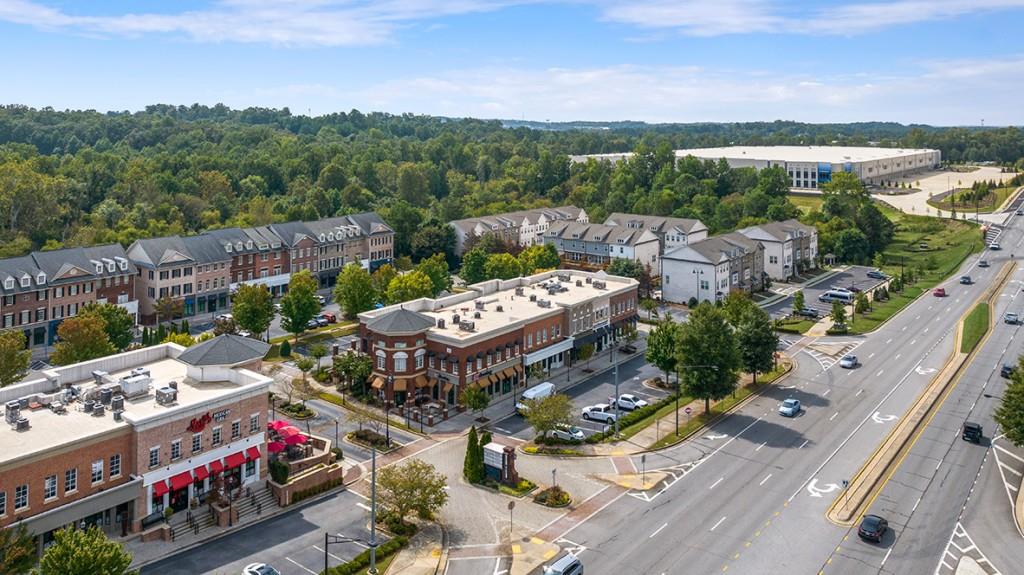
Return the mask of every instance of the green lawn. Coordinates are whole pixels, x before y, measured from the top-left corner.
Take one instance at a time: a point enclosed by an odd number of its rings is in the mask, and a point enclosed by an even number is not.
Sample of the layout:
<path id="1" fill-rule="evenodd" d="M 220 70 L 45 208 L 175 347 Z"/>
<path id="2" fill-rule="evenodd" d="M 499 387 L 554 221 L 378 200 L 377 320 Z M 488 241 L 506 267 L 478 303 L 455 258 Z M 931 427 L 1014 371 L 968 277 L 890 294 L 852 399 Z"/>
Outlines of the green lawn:
<path id="1" fill-rule="evenodd" d="M 893 240 L 883 253 L 884 261 L 883 270 L 890 275 L 899 275 L 901 267 L 924 270 L 914 285 L 906 286 L 902 293 L 890 292 L 890 301 L 873 304 L 873 308 L 869 313 L 857 316 L 850 326 L 850 333 L 865 333 L 876 328 L 893 315 L 897 313 L 917 297 L 954 273 L 968 256 L 983 249 L 982 235 L 979 227 L 975 223 L 906 214 L 893 209 L 884 204 L 878 204 L 883 213 L 898 226 Z M 927 244 L 927 249 L 920 249 L 920 244 Z"/>
<path id="2" fill-rule="evenodd" d="M 780 321 L 777 328 L 778 331 L 786 333 L 790 333 L 801 334 L 805 332 L 815 325 L 815 321 L 810 319 L 799 317 L 790 317 Z"/>
<path id="3" fill-rule="evenodd" d="M 990 213 L 999 208 L 1016 189 L 1016 187 L 1002 187 L 995 189 L 987 196 L 979 202 L 977 211 L 981 213 Z M 946 211 L 951 211 L 954 207 L 959 211 L 974 212 L 975 208 L 973 201 L 965 202 L 960 198 L 964 192 L 955 192 L 952 198 L 948 196 L 944 197 L 941 201 L 929 199 L 928 204 L 936 208 Z M 955 207 L 952 200 L 954 197 L 956 201 Z"/>
<path id="4" fill-rule="evenodd" d="M 989 326 L 989 304 L 984 302 L 977 305 L 964 320 L 960 353 L 970 353 L 974 349 L 986 332 Z"/>
<path id="5" fill-rule="evenodd" d="M 821 195 L 812 196 L 806 195 L 788 194 L 788 200 L 804 213 L 808 213 L 814 210 L 821 210 L 823 199 Z"/>

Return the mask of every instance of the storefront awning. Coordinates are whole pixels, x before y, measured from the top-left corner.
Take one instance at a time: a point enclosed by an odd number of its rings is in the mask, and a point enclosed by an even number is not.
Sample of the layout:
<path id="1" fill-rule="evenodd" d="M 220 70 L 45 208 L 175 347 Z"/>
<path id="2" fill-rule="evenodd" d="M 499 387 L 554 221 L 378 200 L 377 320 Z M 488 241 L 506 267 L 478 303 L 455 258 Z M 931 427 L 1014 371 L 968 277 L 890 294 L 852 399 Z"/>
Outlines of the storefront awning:
<path id="1" fill-rule="evenodd" d="M 175 475 L 170 478 L 170 486 L 172 491 L 176 491 L 185 488 L 193 482 L 193 477 L 190 471 L 186 471 Z"/>
<path id="2" fill-rule="evenodd" d="M 445 383 L 444 388 L 443 386 L 442 391 L 445 395 L 446 394 L 454 387 L 454 384 L 450 383 Z"/>
<path id="3" fill-rule="evenodd" d="M 249 461 L 261 459 L 261 455 L 259 447 L 255 446 L 247 448 L 246 453 L 247 458 Z"/>
<path id="4" fill-rule="evenodd" d="M 415 387 L 418 388 L 427 387 L 428 383 L 426 376 L 422 374 L 416 376 L 414 380 L 415 382 Z"/>
<path id="5" fill-rule="evenodd" d="M 197 467 L 193 470 L 193 472 L 196 480 L 199 481 L 205 480 L 209 475 L 208 468 L 205 465 Z"/>
<path id="6" fill-rule="evenodd" d="M 154 496 L 161 497 L 169 491 L 169 488 L 166 481 L 160 481 L 153 484 L 153 492 Z"/>
<path id="7" fill-rule="evenodd" d="M 385 383 L 384 379 L 380 377 L 378 377 L 373 380 L 371 387 L 374 389 L 378 389 L 378 390 L 383 388 Z"/>
<path id="8" fill-rule="evenodd" d="M 222 461 L 220 459 L 212 461 L 209 465 L 211 475 L 217 474 L 223 471 L 224 467 Z"/>
<path id="9" fill-rule="evenodd" d="M 406 391 L 406 379 L 394 379 L 392 391 L 398 392 L 400 391 L 402 392 Z"/>
<path id="10" fill-rule="evenodd" d="M 240 452 L 229 455 L 225 458 L 226 468 L 231 469 L 240 466 L 246 462 L 246 457 L 244 453 Z"/>
<path id="11" fill-rule="evenodd" d="M 516 372 L 514 368 L 510 367 L 511 368 L 507 368 L 501 372 L 501 376 L 504 378 L 512 378 L 515 374 Z"/>

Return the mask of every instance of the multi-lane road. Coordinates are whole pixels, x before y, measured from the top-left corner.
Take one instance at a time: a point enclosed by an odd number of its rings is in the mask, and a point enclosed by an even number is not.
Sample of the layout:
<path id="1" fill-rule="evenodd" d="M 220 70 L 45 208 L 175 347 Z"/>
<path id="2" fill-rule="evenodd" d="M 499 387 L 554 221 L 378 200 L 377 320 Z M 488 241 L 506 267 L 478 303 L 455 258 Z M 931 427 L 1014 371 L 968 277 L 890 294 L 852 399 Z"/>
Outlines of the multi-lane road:
<path id="1" fill-rule="evenodd" d="M 852 477 L 943 366 L 952 352 L 956 325 L 1024 241 L 1015 221 L 999 237 L 1005 251 L 985 253 L 991 268 L 975 268 L 977 256 L 966 261 L 961 272 L 973 275 L 975 285 L 959 285 L 957 273 L 944 285 L 948 298 L 924 296 L 869 336 L 799 340 L 791 349 L 799 365 L 787 381 L 751 402 L 687 446 L 647 456 L 647 468 L 670 468 L 671 479 L 650 492 L 625 492 L 592 517 L 557 535 L 587 548 L 582 555 L 589 573 L 834 573 L 935 573 L 958 521 L 971 521 L 960 516 L 971 489 L 989 449 L 959 440 L 960 425 L 968 418 L 982 423 L 990 440 L 996 428 L 990 417 L 1004 384 L 996 366 L 1020 352 L 1017 326 L 998 325 L 945 403 L 869 509 L 888 518 L 893 528 L 879 546 L 858 540 L 855 529 L 832 524 L 824 514 L 842 492 L 843 481 Z M 995 312 L 1024 307 L 1024 296 L 1017 296 L 1024 274 L 1016 271 L 998 299 Z M 800 416 L 789 420 L 776 414 L 777 403 L 788 396 L 800 399 L 805 408 Z M 864 365 L 854 370 L 840 370 L 835 359 L 854 349 Z M 999 512 L 1009 518 L 1007 494 L 1000 493 Z"/>

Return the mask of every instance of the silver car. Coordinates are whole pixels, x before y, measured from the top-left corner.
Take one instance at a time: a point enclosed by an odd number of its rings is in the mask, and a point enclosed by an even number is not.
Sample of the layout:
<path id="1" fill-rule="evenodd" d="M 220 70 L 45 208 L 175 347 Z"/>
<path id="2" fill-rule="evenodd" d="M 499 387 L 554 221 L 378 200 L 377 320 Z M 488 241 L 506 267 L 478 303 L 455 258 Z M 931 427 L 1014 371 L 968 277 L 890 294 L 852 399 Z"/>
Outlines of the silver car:
<path id="1" fill-rule="evenodd" d="M 783 401 L 780 405 L 778 410 L 781 415 L 788 417 L 794 417 L 801 412 L 801 404 L 799 400 L 790 398 Z"/>
<path id="2" fill-rule="evenodd" d="M 858 358 L 854 355 L 845 355 L 839 362 L 840 368 L 851 369 L 856 368 L 859 364 Z"/>
<path id="3" fill-rule="evenodd" d="M 575 426 L 566 426 L 562 425 L 548 432 L 548 436 L 563 441 L 583 441 L 585 438 L 585 433 L 579 428 Z"/>

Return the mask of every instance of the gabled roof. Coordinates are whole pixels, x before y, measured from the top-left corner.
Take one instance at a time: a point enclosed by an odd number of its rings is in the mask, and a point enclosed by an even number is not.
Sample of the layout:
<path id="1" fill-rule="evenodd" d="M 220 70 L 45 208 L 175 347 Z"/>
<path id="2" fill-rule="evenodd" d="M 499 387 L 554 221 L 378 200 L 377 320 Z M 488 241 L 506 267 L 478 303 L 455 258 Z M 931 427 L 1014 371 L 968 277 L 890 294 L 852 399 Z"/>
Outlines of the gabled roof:
<path id="1" fill-rule="evenodd" d="M 552 237 L 564 240 L 593 242 L 611 245 L 626 245 L 633 246 L 652 241 L 657 241 L 656 236 L 648 230 L 598 224 L 586 224 L 574 222 L 560 222 L 551 223 L 544 237 Z"/>
<path id="2" fill-rule="evenodd" d="M 4 292 L 12 293 L 42 289 L 44 286 L 105 277 L 137 274 L 137 269 L 129 260 L 125 251 L 118 243 L 85 248 L 78 247 L 47 251 L 38 251 L 25 256 L 0 260 L 0 283 L 9 278 L 14 279 L 15 287 Z M 27 276 L 32 280 L 27 288 L 21 288 L 21 278 Z M 43 282 L 39 282 L 40 274 L 44 274 Z"/>
<path id="3" fill-rule="evenodd" d="M 495 225 L 500 229 L 520 227 L 525 223 L 531 225 L 536 224 L 542 217 L 550 221 L 576 221 L 580 216 L 582 210 L 574 206 L 568 205 L 554 208 L 540 208 L 503 213 L 451 221 L 449 224 L 466 232 L 473 232 L 477 225 L 481 225 L 486 231 L 492 231 Z"/>
<path id="4" fill-rule="evenodd" d="M 610 215 L 605 221 L 605 225 L 627 226 L 633 221 L 642 227 L 659 234 L 676 229 L 685 234 L 703 231 L 709 229 L 699 220 L 695 219 L 633 214 L 617 212 Z"/>
<path id="5" fill-rule="evenodd" d="M 777 222 L 771 222 L 742 229 L 739 232 L 750 238 L 764 241 L 773 241 L 784 242 L 799 237 L 816 235 L 816 228 L 801 223 L 794 219 Z"/>
<path id="6" fill-rule="evenodd" d="M 366 323 L 366 328 L 371 331 L 384 334 L 404 334 L 422 332 L 434 326 L 434 320 L 426 315 L 403 308 L 399 308 L 372 319 Z"/>
<path id="7" fill-rule="evenodd" d="M 759 243 L 737 232 L 731 232 L 715 236 L 671 250 L 664 255 L 663 259 L 683 261 L 693 261 L 717 265 L 756 251 L 762 247 Z"/>
<path id="8" fill-rule="evenodd" d="M 193 366 L 232 366 L 247 363 L 264 357 L 271 347 L 268 343 L 247 337 L 230 334 L 225 334 L 207 341 L 191 346 L 178 357 L 179 360 Z"/>

